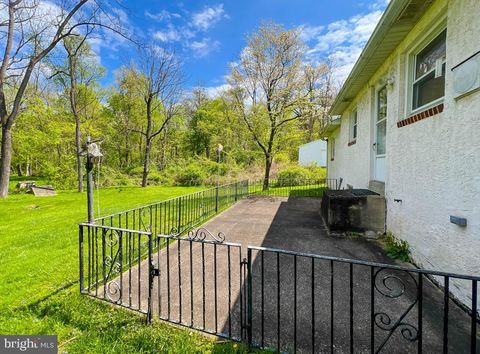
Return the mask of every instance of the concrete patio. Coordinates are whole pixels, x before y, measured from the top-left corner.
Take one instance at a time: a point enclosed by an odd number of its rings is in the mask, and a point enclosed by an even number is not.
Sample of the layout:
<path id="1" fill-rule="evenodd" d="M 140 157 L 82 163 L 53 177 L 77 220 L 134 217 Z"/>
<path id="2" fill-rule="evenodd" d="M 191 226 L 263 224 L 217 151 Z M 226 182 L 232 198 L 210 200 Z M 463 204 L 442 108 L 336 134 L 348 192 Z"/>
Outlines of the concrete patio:
<path id="1" fill-rule="evenodd" d="M 373 342 L 376 352 L 404 353 L 417 352 L 419 344 L 417 328 L 422 327 L 421 345 L 424 353 L 437 353 L 442 351 L 444 294 L 423 275 L 422 317 L 418 316 L 419 305 L 417 299 L 419 276 L 413 273 L 378 269 L 378 278 L 372 279 L 371 267 L 333 261 L 281 254 L 252 250 L 252 341 L 254 345 L 271 347 L 286 352 L 329 352 L 348 353 L 352 344 L 355 353 L 368 353 Z M 187 241 L 176 242 L 154 254 L 154 259 L 160 270 L 160 276 L 156 277 L 152 293 L 154 315 L 170 321 L 239 339 L 242 335 L 241 323 L 247 320 L 242 315 L 246 299 L 245 284 L 242 280 L 240 263 L 247 255 L 247 246 L 259 246 L 277 249 L 407 266 L 394 261 L 387 256 L 377 241 L 367 240 L 360 236 L 332 236 L 327 234 L 320 216 L 320 198 L 253 197 L 242 200 L 204 225 L 213 235 L 223 231 L 226 237 L 224 244 L 204 244 Z M 450 299 L 449 303 L 448 346 L 452 353 L 467 353 L 470 349 L 470 317 Z M 124 293 L 128 291 L 125 284 L 131 284 L 134 304 L 138 299 L 134 291 L 139 287 L 136 267 L 130 280 L 123 274 Z M 141 282 L 142 292 L 141 307 L 146 309 L 147 264 L 142 262 Z M 398 320 L 398 326 L 391 334 L 388 328 Z"/>

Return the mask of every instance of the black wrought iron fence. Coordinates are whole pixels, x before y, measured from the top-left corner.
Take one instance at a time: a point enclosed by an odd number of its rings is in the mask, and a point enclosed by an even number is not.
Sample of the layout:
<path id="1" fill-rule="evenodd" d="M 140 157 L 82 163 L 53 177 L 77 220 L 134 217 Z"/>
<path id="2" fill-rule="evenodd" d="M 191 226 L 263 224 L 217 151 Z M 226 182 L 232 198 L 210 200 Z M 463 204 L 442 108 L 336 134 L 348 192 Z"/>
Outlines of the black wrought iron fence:
<path id="1" fill-rule="evenodd" d="M 247 252 L 247 294 L 246 298 L 247 320 L 247 342 L 253 346 L 275 349 L 280 352 L 344 353 L 478 353 L 480 342 L 478 330 L 478 284 L 480 277 L 438 272 L 363 261 L 266 248 L 249 246 Z M 454 287 L 469 291 L 469 310 L 463 311 L 449 291 Z M 443 288 L 443 292 L 430 280 L 434 279 Z"/>
<path id="2" fill-rule="evenodd" d="M 480 347 L 478 309 L 478 284 L 480 277 L 455 274 L 269 248 L 247 246 L 246 255 L 240 244 L 226 242 L 223 234 L 214 235 L 203 229 L 192 231 L 183 236 L 153 235 L 149 232 L 112 228 L 108 226 L 80 224 L 80 292 L 145 314 L 148 321 L 154 316 L 166 321 L 238 341 L 243 340 L 253 347 L 270 348 L 282 352 L 343 353 L 476 353 Z M 454 288 L 468 290 L 468 309 L 462 308 L 450 292 Z"/>
<path id="3" fill-rule="evenodd" d="M 157 239 L 159 246 L 154 253 L 153 262 L 154 266 L 158 271 L 158 275 L 153 283 L 153 311 L 160 319 L 219 336 L 239 340 L 243 338 L 241 330 L 245 328 L 243 307 L 234 307 L 236 299 L 243 296 L 242 253 L 240 244 L 225 242 L 225 236 L 221 233 L 213 236 L 208 230 L 202 229 L 192 230 L 185 236 L 168 236 L 160 235 Z"/>
<path id="4" fill-rule="evenodd" d="M 167 235 L 172 233 L 181 233 L 203 222 L 243 198 L 252 195 L 282 196 L 289 197 L 321 197 L 326 189 L 338 189 L 337 179 L 271 179 L 268 190 L 263 189 L 263 180 L 245 180 L 212 188 L 135 208 L 96 219 L 95 224 L 112 227 L 151 232 L 155 235 Z"/>
<path id="5" fill-rule="evenodd" d="M 106 226 L 146 231 L 151 232 L 155 235 L 161 234 L 166 235 L 173 233 L 182 233 L 190 228 L 201 223 L 237 201 L 247 196 L 249 188 L 249 182 L 247 180 L 237 182 L 212 188 L 162 201 L 144 206 L 117 213 L 96 219 L 94 223 Z"/>
<path id="6" fill-rule="evenodd" d="M 151 232 L 132 230 L 100 225 L 80 224 L 79 229 L 80 277 L 80 292 L 148 315 L 148 306 L 151 296 L 148 286 L 151 278 L 149 263 L 143 261 L 150 258 L 153 248 Z"/>
<path id="7" fill-rule="evenodd" d="M 272 178 L 269 182 L 269 187 L 265 189 L 263 180 L 249 180 L 249 195 L 256 195 L 279 196 L 288 197 L 321 197 L 326 189 L 338 189 L 339 185 L 337 179 L 320 178 L 316 179 L 312 178 L 311 179 L 303 178 Z"/>

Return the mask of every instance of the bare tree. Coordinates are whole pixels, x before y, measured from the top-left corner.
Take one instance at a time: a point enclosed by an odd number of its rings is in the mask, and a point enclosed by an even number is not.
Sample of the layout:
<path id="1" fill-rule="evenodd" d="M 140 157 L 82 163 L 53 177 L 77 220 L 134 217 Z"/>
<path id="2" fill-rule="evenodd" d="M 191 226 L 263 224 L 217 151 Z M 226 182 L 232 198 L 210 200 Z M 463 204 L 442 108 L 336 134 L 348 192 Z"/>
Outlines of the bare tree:
<path id="1" fill-rule="evenodd" d="M 336 95 L 336 89 L 333 78 L 333 65 L 331 59 L 317 65 L 308 63 L 303 66 L 304 84 L 304 91 L 309 96 L 305 104 L 299 108 L 302 116 L 301 122 L 303 127 L 306 132 L 306 137 L 309 142 L 315 139 L 315 135 L 321 132 L 327 122 L 329 109 Z"/>
<path id="2" fill-rule="evenodd" d="M 73 1 L 63 0 L 44 2 L 37 0 L 3 0 L 0 5 L 2 11 L 6 10 L 8 14 L 5 21 L 0 22 L 0 38 L 5 42 L 0 68 L 0 119 L 2 130 L 0 160 L 0 198 L 7 197 L 12 155 L 12 128 L 22 108 L 25 92 L 34 71 L 45 58 L 52 53 L 59 43 L 69 36 L 76 36 L 85 31 L 89 32 L 91 28 L 100 27 L 109 28 L 119 33 L 118 28 L 112 19 L 100 5 L 100 1 L 88 0 Z M 7 86 L 12 98 L 7 97 Z"/>
<path id="3" fill-rule="evenodd" d="M 301 116 L 302 110 L 298 108 L 304 105 L 309 96 L 309 92 L 305 92 L 304 76 L 302 74 L 302 62 L 304 45 L 297 30 L 286 30 L 278 24 L 268 23 L 261 26 L 258 31 L 249 38 L 247 46 L 242 52 L 239 63 L 232 65 L 228 81 L 232 88 L 230 92 L 236 110 L 241 118 L 245 123 L 254 140 L 264 154 L 265 162 L 265 170 L 263 188 L 268 189 L 275 144 L 277 135 L 284 125 L 297 119 Z"/>
<path id="4" fill-rule="evenodd" d="M 143 135 L 144 139 L 143 169 L 142 180 L 142 187 L 147 186 L 150 169 L 152 144 L 155 138 L 164 132 L 172 118 L 176 116 L 181 108 L 179 103 L 183 85 L 180 62 L 173 52 L 154 46 L 150 46 L 140 49 L 138 66 L 132 66 L 131 71 L 136 73 L 137 83 L 136 87 L 145 105 L 145 127 L 141 130 L 133 130 Z"/>

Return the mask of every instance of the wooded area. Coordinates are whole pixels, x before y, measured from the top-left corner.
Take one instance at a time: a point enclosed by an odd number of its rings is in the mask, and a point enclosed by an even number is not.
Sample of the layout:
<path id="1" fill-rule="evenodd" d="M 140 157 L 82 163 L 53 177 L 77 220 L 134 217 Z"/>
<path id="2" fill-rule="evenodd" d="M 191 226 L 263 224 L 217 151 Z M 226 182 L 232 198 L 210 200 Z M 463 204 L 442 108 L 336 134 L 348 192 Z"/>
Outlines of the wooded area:
<path id="1" fill-rule="evenodd" d="M 297 29 L 286 29 L 276 23 L 265 23 L 247 38 L 246 45 L 237 61 L 231 64 L 227 88 L 211 96 L 200 84 L 194 88 L 188 87 L 181 71 L 181 61 L 172 48 L 136 41 L 114 16 L 104 16 L 106 9 L 99 3 L 86 0 L 73 3 L 62 1 L 56 4 L 61 11 L 49 21 L 45 20 L 45 9 L 40 2 L 16 0 L 2 3 L 2 10 L 8 10 L 8 18 L 0 20 L 0 36 L 4 43 L 0 71 L 0 117 L 2 129 L 0 176 L 0 197 L 7 196 L 10 176 L 42 176 L 58 189 L 83 189 L 83 163 L 81 153 L 87 136 L 100 140 L 104 157 L 98 172 L 101 186 L 138 184 L 193 185 L 218 182 L 248 174 L 264 177 L 266 189 L 273 165 L 287 166 L 296 162 L 298 145 L 318 138 L 337 87 L 333 78 L 334 66 L 331 62 L 315 63 L 306 61 L 305 46 Z M 90 46 L 89 39 L 100 28 L 125 37 L 137 48 L 138 60 L 127 60 L 116 73 L 115 83 L 109 87 L 101 87 L 100 80 L 105 73 Z"/>

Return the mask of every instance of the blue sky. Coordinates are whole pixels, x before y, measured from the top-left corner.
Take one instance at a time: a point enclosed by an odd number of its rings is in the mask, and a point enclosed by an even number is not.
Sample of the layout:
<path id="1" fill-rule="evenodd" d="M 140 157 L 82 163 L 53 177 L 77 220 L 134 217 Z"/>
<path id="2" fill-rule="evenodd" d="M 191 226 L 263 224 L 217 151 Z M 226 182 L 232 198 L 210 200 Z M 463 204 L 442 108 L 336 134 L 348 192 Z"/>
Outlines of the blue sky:
<path id="1" fill-rule="evenodd" d="M 313 61 L 320 61 L 327 57 L 333 57 L 336 63 L 339 79 L 344 78 L 350 70 L 378 21 L 389 0 L 270 0 L 192 1 L 139 1 L 125 0 L 122 7 L 117 9 L 117 14 L 122 21 L 137 37 L 174 49 L 181 58 L 188 88 L 201 84 L 213 92 L 225 83 L 224 78 L 228 71 L 228 63 L 237 60 L 241 51 L 245 47 L 248 34 L 254 32 L 263 21 L 274 21 L 283 25 L 287 28 L 300 28 L 304 39 L 309 48 L 306 56 Z M 115 69 L 134 58 L 130 43 L 115 35 L 107 35 L 103 38 L 91 39 L 92 47 L 99 56 L 102 65 L 107 68 L 109 74 L 101 81 L 107 85 L 113 82 Z"/>

